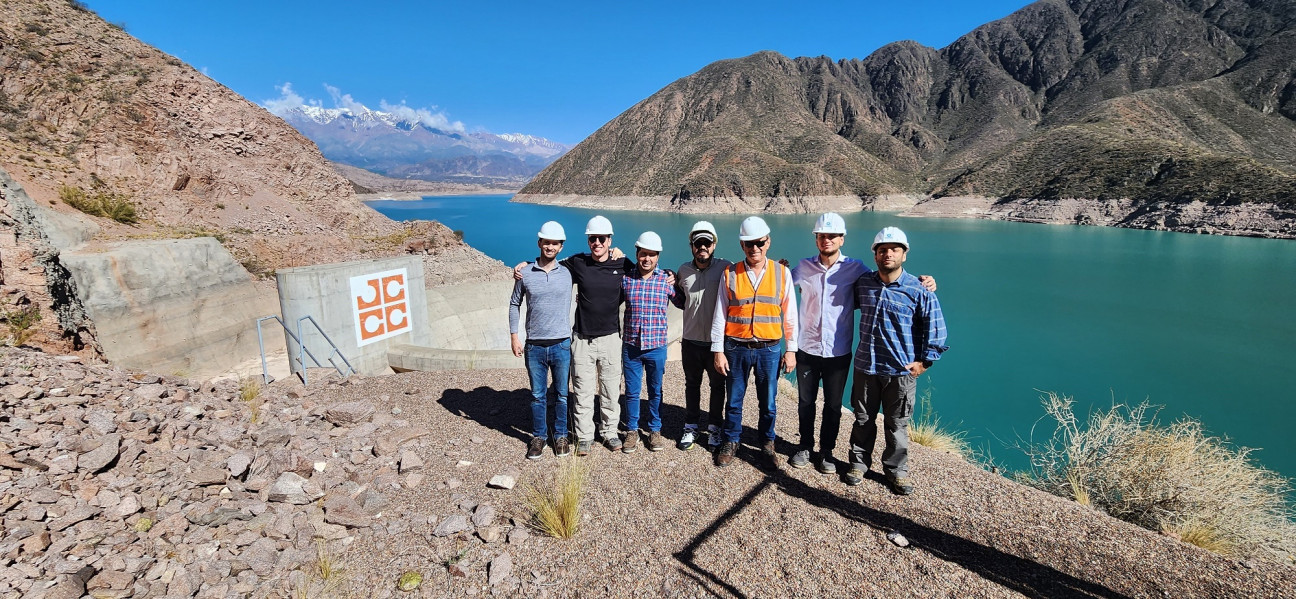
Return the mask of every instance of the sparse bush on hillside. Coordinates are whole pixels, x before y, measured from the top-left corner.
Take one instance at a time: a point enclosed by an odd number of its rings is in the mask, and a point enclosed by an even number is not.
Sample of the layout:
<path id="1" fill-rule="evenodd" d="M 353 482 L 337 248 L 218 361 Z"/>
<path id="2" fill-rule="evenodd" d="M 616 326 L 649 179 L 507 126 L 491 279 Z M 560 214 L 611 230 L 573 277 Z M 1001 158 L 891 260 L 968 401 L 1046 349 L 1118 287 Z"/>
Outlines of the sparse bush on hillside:
<path id="1" fill-rule="evenodd" d="M 1285 495 L 1291 490 L 1289 480 L 1250 461 L 1250 448 L 1234 448 L 1225 440 L 1205 434 L 1201 423 L 1186 417 L 1167 426 L 1156 423 L 1156 409 L 1145 402 L 1131 408 L 1117 404 L 1111 410 L 1094 412 L 1084 423 L 1074 414 L 1072 398 L 1049 392 L 1043 398 L 1044 408 L 1056 427 L 1048 441 L 1019 446 L 1031 458 L 1031 472 L 1018 475 L 1019 481 L 1059 496 L 1073 498 L 1116 517 L 1226 555 L 1247 556 L 1290 565 L 1296 553 L 1296 527 Z"/>
<path id="2" fill-rule="evenodd" d="M 134 205 L 127 195 L 108 191 L 105 186 L 97 185 L 92 195 L 78 187 L 64 185 L 60 188 L 59 197 L 63 202 L 87 214 L 108 218 L 121 223 L 133 223 L 138 222 L 138 214 Z"/>
<path id="3" fill-rule="evenodd" d="M 37 306 L 31 304 L 24 306 L 15 306 L 11 308 L 0 309 L 0 321 L 4 322 L 8 335 L 6 340 L 9 345 L 20 346 L 26 343 L 35 333 L 34 326 L 43 319 Z"/>

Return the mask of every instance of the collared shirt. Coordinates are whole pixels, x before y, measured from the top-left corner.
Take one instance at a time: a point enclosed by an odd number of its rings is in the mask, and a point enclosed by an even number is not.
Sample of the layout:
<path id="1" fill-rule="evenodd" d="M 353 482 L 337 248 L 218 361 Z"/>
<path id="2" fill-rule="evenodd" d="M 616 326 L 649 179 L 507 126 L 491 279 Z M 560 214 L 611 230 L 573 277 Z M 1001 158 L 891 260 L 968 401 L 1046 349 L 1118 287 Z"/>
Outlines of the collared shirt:
<path id="1" fill-rule="evenodd" d="M 531 340 L 546 340 L 570 338 L 572 331 L 571 321 L 572 283 L 571 271 L 559 263 L 555 263 L 552 269 L 546 271 L 533 262 L 522 269 L 522 279 L 516 281 L 510 301 L 509 314 L 510 333 L 519 333 L 520 309 L 524 299 L 528 305 L 526 319 L 526 339 Z"/>
<path id="2" fill-rule="evenodd" d="M 817 255 L 800 261 L 792 271 L 794 285 L 800 290 L 799 309 L 799 350 L 815 356 L 827 358 L 850 355 L 854 336 L 855 285 L 860 276 L 873 271 L 860 260 L 840 255 L 831 267 L 824 268 Z"/>
<path id="3" fill-rule="evenodd" d="M 716 295 L 722 285 L 724 269 L 731 265 L 729 261 L 714 257 L 706 269 L 698 269 L 692 260 L 686 262 L 679 267 L 677 278 L 677 291 L 672 300 L 674 306 L 683 310 L 682 326 L 682 338 L 687 340 L 710 344 L 712 340 L 711 335 L 712 322 L 716 301 Z"/>
<path id="4" fill-rule="evenodd" d="M 609 258 L 602 262 L 595 261 L 589 253 L 580 253 L 564 259 L 559 262 L 571 270 L 573 281 L 576 285 L 577 299 L 574 332 L 585 337 L 599 337 L 619 333 L 618 309 L 622 300 L 621 279 L 635 268 L 634 262 L 624 258 L 620 260 Z"/>
<path id="5" fill-rule="evenodd" d="M 668 274 L 659 268 L 646 276 L 641 276 L 637 268 L 623 277 L 622 288 L 626 303 L 624 318 L 623 343 L 645 350 L 649 350 L 664 346 L 667 342 L 667 305 L 675 295 L 675 288 L 667 282 Z"/>
<path id="6" fill-rule="evenodd" d="M 759 288 L 761 279 L 765 276 L 771 276 L 771 269 L 778 268 L 784 270 L 781 309 L 783 319 L 783 331 L 786 342 L 786 351 L 793 352 L 797 351 L 798 328 L 797 313 L 797 303 L 792 284 L 792 278 L 790 270 L 775 261 L 767 259 L 759 279 L 754 272 L 748 270 L 748 276 L 753 288 Z M 728 292 L 722 289 L 717 291 L 716 306 L 713 314 L 711 332 L 711 352 L 724 352 L 724 333 L 729 303 Z"/>
<path id="7" fill-rule="evenodd" d="M 902 271 L 901 276 L 894 283 L 884 283 L 877 272 L 865 274 L 858 279 L 856 297 L 860 312 L 860 341 L 854 358 L 854 368 L 869 374 L 896 375 L 908 374 L 905 365 L 918 361 L 937 361 L 948 348 L 946 344 L 946 327 L 936 294 L 923 288 L 917 277 Z"/>

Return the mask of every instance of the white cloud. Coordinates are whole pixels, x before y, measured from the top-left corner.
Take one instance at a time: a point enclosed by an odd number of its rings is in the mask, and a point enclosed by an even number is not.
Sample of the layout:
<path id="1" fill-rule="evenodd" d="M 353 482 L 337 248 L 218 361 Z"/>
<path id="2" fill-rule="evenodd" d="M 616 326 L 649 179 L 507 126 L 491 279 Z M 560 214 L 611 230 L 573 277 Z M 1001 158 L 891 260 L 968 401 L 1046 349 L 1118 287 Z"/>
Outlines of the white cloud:
<path id="1" fill-rule="evenodd" d="M 303 98 L 292 90 L 292 84 L 288 82 L 281 86 L 276 86 L 276 90 L 280 92 L 280 98 L 263 101 L 263 105 L 270 113 L 282 116 L 289 110 L 302 106 L 305 102 Z"/>
<path id="2" fill-rule="evenodd" d="M 325 83 L 324 87 L 332 99 L 335 107 L 340 108 L 344 108 L 354 113 L 361 113 L 369 111 L 364 105 L 354 100 L 350 94 L 343 94 L 338 88 Z"/>
<path id="3" fill-rule="evenodd" d="M 415 108 L 407 106 L 403 101 L 399 104 L 389 104 L 384 99 L 380 103 L 380 110 L 390 113 L 403 121 L 416 122 L 429 127 L 445 130 L 451 130 L 465 133 L 465 127 L 463 123 L 458 121 L 451 121 L 444 112 L 434 111 L 436 107 L 426 108 Z"/>
<path id="4" fill-rule="evenodd" d="M 433 106 L 426 108 L 417 108 L 406 105 L 404 101 L 398 104 L 392 104 L 380 99 L 380 110 L 395 115 L 398 119 L 438 129 L 456 131 L 462 133 L 468 131 L 461 121 L 453 121 L 442 111 Z M 324 103 L 317 99 L 305 99 L 293 90 L 291 81 L 275 88 L 280 94 L 280 98 L 262 101 L 262 105 L 273 114 L 284 116 L 287 111 L 305 105 L 322 107 Z M 332 102 L 333 107 L 345 109 L 357 114 L 367 112 L 368 108 L 335 86 L 323 84 Z"/>

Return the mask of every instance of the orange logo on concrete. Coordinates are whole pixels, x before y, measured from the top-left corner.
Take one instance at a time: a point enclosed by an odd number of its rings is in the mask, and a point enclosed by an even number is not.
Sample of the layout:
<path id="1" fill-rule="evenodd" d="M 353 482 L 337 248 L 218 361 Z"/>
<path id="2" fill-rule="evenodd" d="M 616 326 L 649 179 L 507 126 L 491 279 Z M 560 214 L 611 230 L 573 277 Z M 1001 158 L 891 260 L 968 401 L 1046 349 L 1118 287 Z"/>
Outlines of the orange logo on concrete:
<path id="1" fill-rule="evenodd" d="M 350 278 L 351 295 L 353 300 L 357 338 L 357 344 L 361 346 L 411 331 L 406 285 L 407 277 L 406 269 L 398 269 Z"/>

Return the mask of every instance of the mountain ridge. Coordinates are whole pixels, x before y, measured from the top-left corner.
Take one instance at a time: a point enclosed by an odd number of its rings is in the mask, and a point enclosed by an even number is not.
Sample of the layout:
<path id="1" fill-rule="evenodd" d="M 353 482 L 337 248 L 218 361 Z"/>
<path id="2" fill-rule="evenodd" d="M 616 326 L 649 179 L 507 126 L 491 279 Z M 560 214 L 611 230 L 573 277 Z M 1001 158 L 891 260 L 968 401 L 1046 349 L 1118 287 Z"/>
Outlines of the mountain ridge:
<path id="1" fill-rule="evenodd" d="M 356 103 L 354 107 L 323 108 L 314 104 L 284 108 L 277 106 L 271 111 L 314 142 L 328 160 L 396 178 L 474 184 L 519 186 L 567 150 L 569 146 L 540 137 L 522 133 L 497 134 L 485 132 L 471 132 L 424 121 L 416 112 L 411 116 L 391 111 L 375 110 Z"/>
<path id="2" fill-rule="evenodd" d="M 1078 199 L 1099 201 L 1126 199 L 1153 210 L 1196 202 L 1215 207 L 1255 201 L 1285 209 L 1296 196 L 1296 4 L 1271 1 L 1178 2 L 1171 0 L 1040 0 L 1003 19 L 980 26 L 944 48 L 932 49 L 908 40 L 885 45 L 864 59 L 789 58 L 767 51 L 714 63 L 674 82 L 627 110 L 551 165 L 522 189 L 519 201 L 596 205 L 604 198 L 634 198 L 647 209 L 734 212 L 896 208 L 945 197 L 992 197 L 999 201 Z M 1245 234 L 1296 235 L 1282 218 Z"/>

